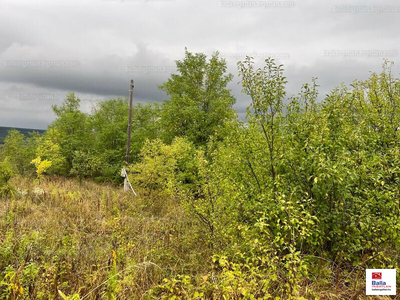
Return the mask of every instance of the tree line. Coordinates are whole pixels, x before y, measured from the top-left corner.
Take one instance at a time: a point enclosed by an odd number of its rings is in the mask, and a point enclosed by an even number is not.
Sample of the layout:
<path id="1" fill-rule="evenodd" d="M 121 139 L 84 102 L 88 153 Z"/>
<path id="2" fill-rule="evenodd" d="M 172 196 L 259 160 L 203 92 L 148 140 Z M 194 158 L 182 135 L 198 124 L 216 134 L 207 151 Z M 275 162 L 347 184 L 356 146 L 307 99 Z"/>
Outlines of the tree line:
<path id="1" fill-rule="evenodd" d="M 236 100 L 226 86 L 233 78 L 227 71 L 226 62 L 215 53 L 209 59 L 203 54 L 186 52 L 184 59 L 176 62 L 178 72 L 160 87 L 170 98 L 162 103 L 136 104 L 133 111 L 131 155 L 134 159 L 128 170 L 132 183 L 141 188 L 151 206 L 161 202 L 166 197 L 175 199 L 177 205 L 183 205 L 197 218 L 205 233 L 207 243 L 214 254 L 214 262 L 223 278 L 235 278 L 236 283 L 245 286 L 247 292 L 257 297 L 278 286 L 294 296 L 304 276 L 317 276 L 323 261 L 328 260 L 349 267 L 362 265 L 371 268 L 395 268 L 399 265 L 400 230 L 400 80 L 392 75 L 392 63 L 385 60 L 381 73 L 372 73 L 368 79 L 337 87 L 319 102 L 317 78 L 303 85 L 299 94 L 287 97 L 285 90 L 286 81 L 283 66 L 268 58 L 262 68 L 256 68 L 253 59 L 249 57 L 237 64 L 243 92 L 250 97 L 251 103 L 247 109 L 246 122 L 241 121 L 232 107 Z M 129 104 L 126 99 L 112 99 L 99 103 L 90 114 L 80 112 L 78 98 L 69 93 L 62 106 L 52 106 L 57 118 L 44 134 L 27 138 L 15 131 L 10 132 L 1 151 L 2 169 L 22 174 L 48 174 L 94 178 L 118 182 L 125 155 Z M 156 291 L 161 294 L 174 293 L 168 282 Z M 261 288 L 250 283 L 266 279 Z M 189 289 L 190 282 L 178 281 Z"/>

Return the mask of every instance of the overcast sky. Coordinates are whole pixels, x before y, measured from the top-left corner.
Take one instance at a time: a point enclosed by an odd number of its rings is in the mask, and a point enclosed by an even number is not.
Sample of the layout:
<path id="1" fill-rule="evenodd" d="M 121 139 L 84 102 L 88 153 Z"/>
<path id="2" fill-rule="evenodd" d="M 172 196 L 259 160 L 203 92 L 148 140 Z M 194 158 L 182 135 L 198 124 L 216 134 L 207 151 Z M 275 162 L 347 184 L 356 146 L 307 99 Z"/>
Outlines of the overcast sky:
<path id="1" fill-rule="evenodd" d="M 283 1 L 151 0 L 0 0 L 0 126 L 26 127 L 44 129 L 55 119 L 50 105 L 61 103 L 68 92 L 75 92 L 82 100 L 82 109 L 88 113 L 96 102 L 121 96 L 128 97 L 129 79 L 135 79 L 134 101 L 163 101 L 168 97 L 156 87 L 168 79 L 175 66 L 175 60 L 183 59 L 185 46 L 191 52 L 201 52 L 210 56 L 215 50 L 227 59 L 229 72 L 235 76 L 229 86 L 237 100 L 236 109 L 242 117 L 249 102 L 248 96 L 241 94 L 236 63 L 247 55 L 252 55 L 260 67 L 266 57 L 271 56 L 284 65 L 288 96 L 299 92 L 301 85 L 318 76 L 321 97 L 343 82 L 349 84 L 355 79 L 366 79 L 371 71 L 380 72 L 384 57 L 395 62 L 394 73 L 399 76 L 400 29 L 400 2 L 380 0 L 372 1 L 310 1 L 306 0 Z"/>

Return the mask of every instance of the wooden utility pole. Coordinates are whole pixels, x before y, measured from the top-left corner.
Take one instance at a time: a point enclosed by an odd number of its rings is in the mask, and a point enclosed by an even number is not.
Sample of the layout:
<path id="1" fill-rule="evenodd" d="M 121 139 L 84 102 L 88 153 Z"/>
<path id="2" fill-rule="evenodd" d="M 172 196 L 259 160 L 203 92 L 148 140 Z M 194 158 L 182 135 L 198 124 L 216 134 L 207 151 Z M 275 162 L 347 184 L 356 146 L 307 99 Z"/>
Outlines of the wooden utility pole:
<path id="1" fill-rule="evenodd" d="M 130 157 L 130 153 L 131 135 L 131 129 L 132 115 L 132 111 L 133 93 L 134 83 L 133 78 L 130 82 L 129 99 L 129 110 L 128 129 L 127 134 L 128 134 L 127 138 L 127 142 L 126 161 L 126 166 L 128 166 Z"/>
<path id="2" fill-rule="evenodd" d="M 130 81 L 129 100 L 129 114 L 128 123 L 127 136 L 127 140 L 126 161 L 126 166 L 130 165 L 129 164 L 130 156 L 130 149 L 131 133 L 132 113 L 133 92 L 134 85 L 134 81 L 132 80 Z M 124 190 L 125 192 L 129 190 L 129 188 L 130 188 L 135 196 L 136 196 L 136 194 L 131 184 L 130 184 L 127 172 L 125 168 L 124 167 L 121 171 L 121 176 L 124 177 Z"/>

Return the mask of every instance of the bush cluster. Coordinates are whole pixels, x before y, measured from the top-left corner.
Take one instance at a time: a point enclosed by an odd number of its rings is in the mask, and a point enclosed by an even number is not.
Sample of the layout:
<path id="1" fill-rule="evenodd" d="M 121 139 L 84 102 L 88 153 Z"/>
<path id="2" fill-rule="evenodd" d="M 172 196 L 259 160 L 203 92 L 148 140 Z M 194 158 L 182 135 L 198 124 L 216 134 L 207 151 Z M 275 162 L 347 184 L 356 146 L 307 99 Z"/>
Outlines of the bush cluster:
<path id="1" fill-rule="evenodd" d="M 234 100 L 226 86 L 233 76 L 226 74 L 226 64 L 215 52 L 208 63 L 204 54 L 192 54 L 186 51 L 185 60 L 176 62 L 179 73 L 160 86 L 171 98 L 162 104 L 137 105 L 134 110 L 132 148 L 133 163 L 128 167 L 130 181 L 140 190 L 139 208 L 123 214 L 130 222 L 149 214 L 158 226 L 167 227 L 162 243 L 151 241 L 143 254 L 156 260 L 163 272 L 155 272 L 142 288 L 130 289 L 119 268 L 134 236 L 123 228 L 121 205 L 131 209 L 135 203 L 117 201 L 118 207 L 108 203 L 103 213 L 115 214 L 115 222 L 108 218 L 111 242 L 107 245 L 111 253 L 106 274 L 107 289 L 103 292 L 111 299 L 117 295 L 133 295 L 140 292 L 150 299 L 302 299 L 314 298 L 334 288 L 337 297 L 356 299 L 365 287 L 361 284 L 364 268 L 398 268 L 400 260 L 400 80 L 392 75 L 390 62 L 385 61 L 381 74 L 374 73 L 366 80 L 335 88 L 323 99 L 319 99 L 316 79 L 302 86 L 300 93 L 286 99 L 284 69 L 268 58 L 262 68 L 257 68 L 250 56 L 238 65 L 243 92 L 252 100 L 247 110 L 247 122 L 240 121 L 232 109 Z M 29 174 L 35 170 L 30 162 L 35 162 L 37 175 L 43 179 L 43 174 L 77 176 L 81 183 L 84 178 L 118 181 L 125 154 L 128 103 L 121 99 L 102 102 L 88 115 L 79 111 L 79 100 L 70 93 L 62 105 L 52 107 L 57 117 L 43 136 L 23 137 L 16 132 L 10 132 L 1 151 L 0 180 L 0 194 L 7 196 L 12 192 L 8 182 L 14 172 Z M 29 271 L 24 288 L 29 287 L 30 277 L 39 272 L 36 260 L 25 260 L 21 272 L 4 251 L 3 280 L 14 293 L 22 293 L 11 278 Z M 68 299 L 79 299 L 80 292 L 68 283 L 73 265 L 65 265 L 65 291 L 76 294 Z M 187 228 L 175 228 L 169 217 L 172 209 L 178 211 L 185 217 L 177 225 L 184 223 Z M 10 231 L 4 241 L 4 250 L 12 243 L 14 232 Z M 66 236 L 65 247 L 75 243 Z M 70 198 L 85 201 L 82 197 L 71 194 Z M 70 257 L 62 262 L 72 264 L 74 258 Z M 199 247 L 197 256 L 193 247 Z"/>

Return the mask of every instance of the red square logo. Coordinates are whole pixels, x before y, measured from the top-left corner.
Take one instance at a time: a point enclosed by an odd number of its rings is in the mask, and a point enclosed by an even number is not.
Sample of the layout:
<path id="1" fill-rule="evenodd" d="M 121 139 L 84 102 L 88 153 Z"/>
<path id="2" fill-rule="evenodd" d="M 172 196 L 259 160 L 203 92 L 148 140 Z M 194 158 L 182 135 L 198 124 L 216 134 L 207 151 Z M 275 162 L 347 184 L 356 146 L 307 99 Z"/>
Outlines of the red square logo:
<path id="1" fill-rule="evenodd" d="M 382 272 L 372 272 L 372 279 L 382 279 Z"/>

